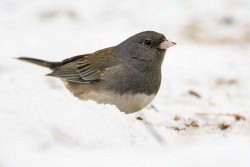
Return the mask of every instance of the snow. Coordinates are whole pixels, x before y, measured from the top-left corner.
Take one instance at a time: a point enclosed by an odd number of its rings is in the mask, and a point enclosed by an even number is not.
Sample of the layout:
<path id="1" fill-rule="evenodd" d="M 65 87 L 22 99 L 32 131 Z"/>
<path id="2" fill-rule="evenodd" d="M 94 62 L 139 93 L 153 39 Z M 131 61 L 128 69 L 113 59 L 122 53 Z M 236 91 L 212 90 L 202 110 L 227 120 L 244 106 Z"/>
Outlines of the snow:
<path id="1" fill-rule="evenodd" d="M 0 5 L 0 117 L 0 167 L 15 167 L 44 166 L 48 167 L 89 166 L 93 167 L 102 166 L 165 166 L 219 166 L 237 166 L 244 167 L 249 166 L 250 144 L 250 34 L 250 3 L 246 0 L 234 0 L 198 1 L 190 0 L 180 1 L 163 0 L 153 1 L 148 0 L 126 1 L 107 0 L 103 1 L 93 0 L 89 2 L 73 0 L 35 0 L 1 0 Z M 80 54 L 92 52 L 102 48 L 115 45 L 132 35 L 144 30 L 153 30 L 163 33 L 171 40 L 177 42 L 176 46 L 168 50 L 163 66 L 163 79 L 160 91 L 153 103 L 154 107 L 148 107 L 137 113 L 128 115 L 120 112 L 115 106 L 98 104 L 92 101 L 83 102 L 74 97 L 66 89 L 60 80 L 44 76 L 50 70 L 18 61 L 12 58 L 23 56 L 28 56 L 57 61 Z M 144 121 L 137 120 L 140 116 Z"/>

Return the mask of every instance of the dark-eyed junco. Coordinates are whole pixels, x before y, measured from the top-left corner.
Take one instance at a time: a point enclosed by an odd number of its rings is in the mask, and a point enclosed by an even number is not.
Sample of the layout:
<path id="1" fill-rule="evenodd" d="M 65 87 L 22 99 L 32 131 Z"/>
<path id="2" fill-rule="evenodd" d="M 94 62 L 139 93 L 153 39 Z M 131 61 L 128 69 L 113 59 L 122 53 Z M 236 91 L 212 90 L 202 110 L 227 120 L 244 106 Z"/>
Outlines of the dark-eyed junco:
<path id="1" fill-rule="evenodd" d="M 133 36 L 116 46 L 107 48 L 88 54 L 81 55 L 66 59 L 60 62 L 51 62 L 32 58 L 22 57 L 18 58 L 18 59 L 46 67 L 52 69 L 52 73 L 46 75 L 61 78 L 62 79 L 67 88 L 77 97 L 82 100 L 93 100 L 99 103 L 112 104 L 116 105 L 119 109 L 119 110 L 128 114 L 139 111 L 150 103 L 156 95 L 159 89 L 161 82 L 161 67 L 164 56 L 167 49 L 176 44 L 166 39 L 164 35 L 153 31 L 144 31 Z"/>

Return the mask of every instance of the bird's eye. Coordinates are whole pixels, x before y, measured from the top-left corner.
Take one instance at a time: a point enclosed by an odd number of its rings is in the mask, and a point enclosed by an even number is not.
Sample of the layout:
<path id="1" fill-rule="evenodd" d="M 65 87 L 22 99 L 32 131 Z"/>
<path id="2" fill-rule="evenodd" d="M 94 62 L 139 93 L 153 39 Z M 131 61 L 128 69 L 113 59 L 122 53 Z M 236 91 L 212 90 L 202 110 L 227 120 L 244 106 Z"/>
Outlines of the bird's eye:
<path id="1" fill-rule="evenodd" d="M 150 39 L 146 39 L 143 44 L 146 45 L 151 45 L 151 40 Z"/>

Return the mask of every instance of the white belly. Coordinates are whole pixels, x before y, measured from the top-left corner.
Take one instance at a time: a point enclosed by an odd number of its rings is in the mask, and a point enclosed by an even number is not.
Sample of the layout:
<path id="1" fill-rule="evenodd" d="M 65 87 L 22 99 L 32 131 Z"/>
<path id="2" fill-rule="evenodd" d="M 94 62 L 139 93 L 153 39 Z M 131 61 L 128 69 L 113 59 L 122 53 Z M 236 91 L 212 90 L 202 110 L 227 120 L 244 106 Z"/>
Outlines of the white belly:
<path id="1" fill-rule="evenodd" d="M 145 107 L 154 99 L 155 95 L 156 94 L 151 95 L 141 94 L 134 94 L 136 95 L 128 94 L 123 94 L 123 95 L 111 93 L 112 92 L 89 92 L 88 94 L 84 94 L 79 97 L 80 99 L 85 100 L 94 100 L 99 103 L 110 104 L 116 105 L 119 109 L 121 111 L 127 113 L 127 114 L 136 112 L 144 108 Z"/>
<path id="2" fill-rule="evenodd" d="M 65 82 L 66 87 L 72 92 L 74 96 L 75 96 L 82 100 L 93 100 L 99 103 L 110 104 L 116 105 L 119 109 L 119 110 L 128 114 L 131 113 L 136 112 L 142 109 L 148 105 L 154 98 L 155 94 L 150 95 L 142 94 L 128 94 L 119 95 L 121 94 L 116 94 L 113 92 L 103 91 L 101 90 L 97 91 L 93 91 L 93 90 L 89 85 L 81 84 L 70 84 L 67 82 Z"/>
<path id="3" fill-rule="evenodd" d="M 111 103 L 115 104 L 119 109 L 119 110 L 128 114 L 131 113 L 136 112 L 144 108 L 145 107 L 154 99 L 155 95 L 137 94 L 135 95 L 114 95 L 114 98 L 109 99 L 113 102 Z"/>

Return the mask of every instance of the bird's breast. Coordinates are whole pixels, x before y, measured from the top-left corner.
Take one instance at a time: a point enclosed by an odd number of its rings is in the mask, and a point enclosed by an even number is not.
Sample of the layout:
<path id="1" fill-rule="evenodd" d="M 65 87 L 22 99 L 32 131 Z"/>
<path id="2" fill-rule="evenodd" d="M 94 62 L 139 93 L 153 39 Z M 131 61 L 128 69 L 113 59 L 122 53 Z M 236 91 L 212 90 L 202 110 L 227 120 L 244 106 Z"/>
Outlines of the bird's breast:
<path id="1" fill-rule="evenodd" d="M 139 71 L 136 69 L 131 68 L 127 67 L 127 68 L 116 66 L 117 67 L 109 68 L 104 76 L 105 76 L 102 81 L 103 81 L 101 85 L 98 86 L 103 90 L 112 91 L 118 93 L 122 95 L 127 93 L 128 94 L 146 94 L 148 95 L 157 94 L 158 91 L 160 86 L 161 80 L 161 70 L 145 72 Z"/>

